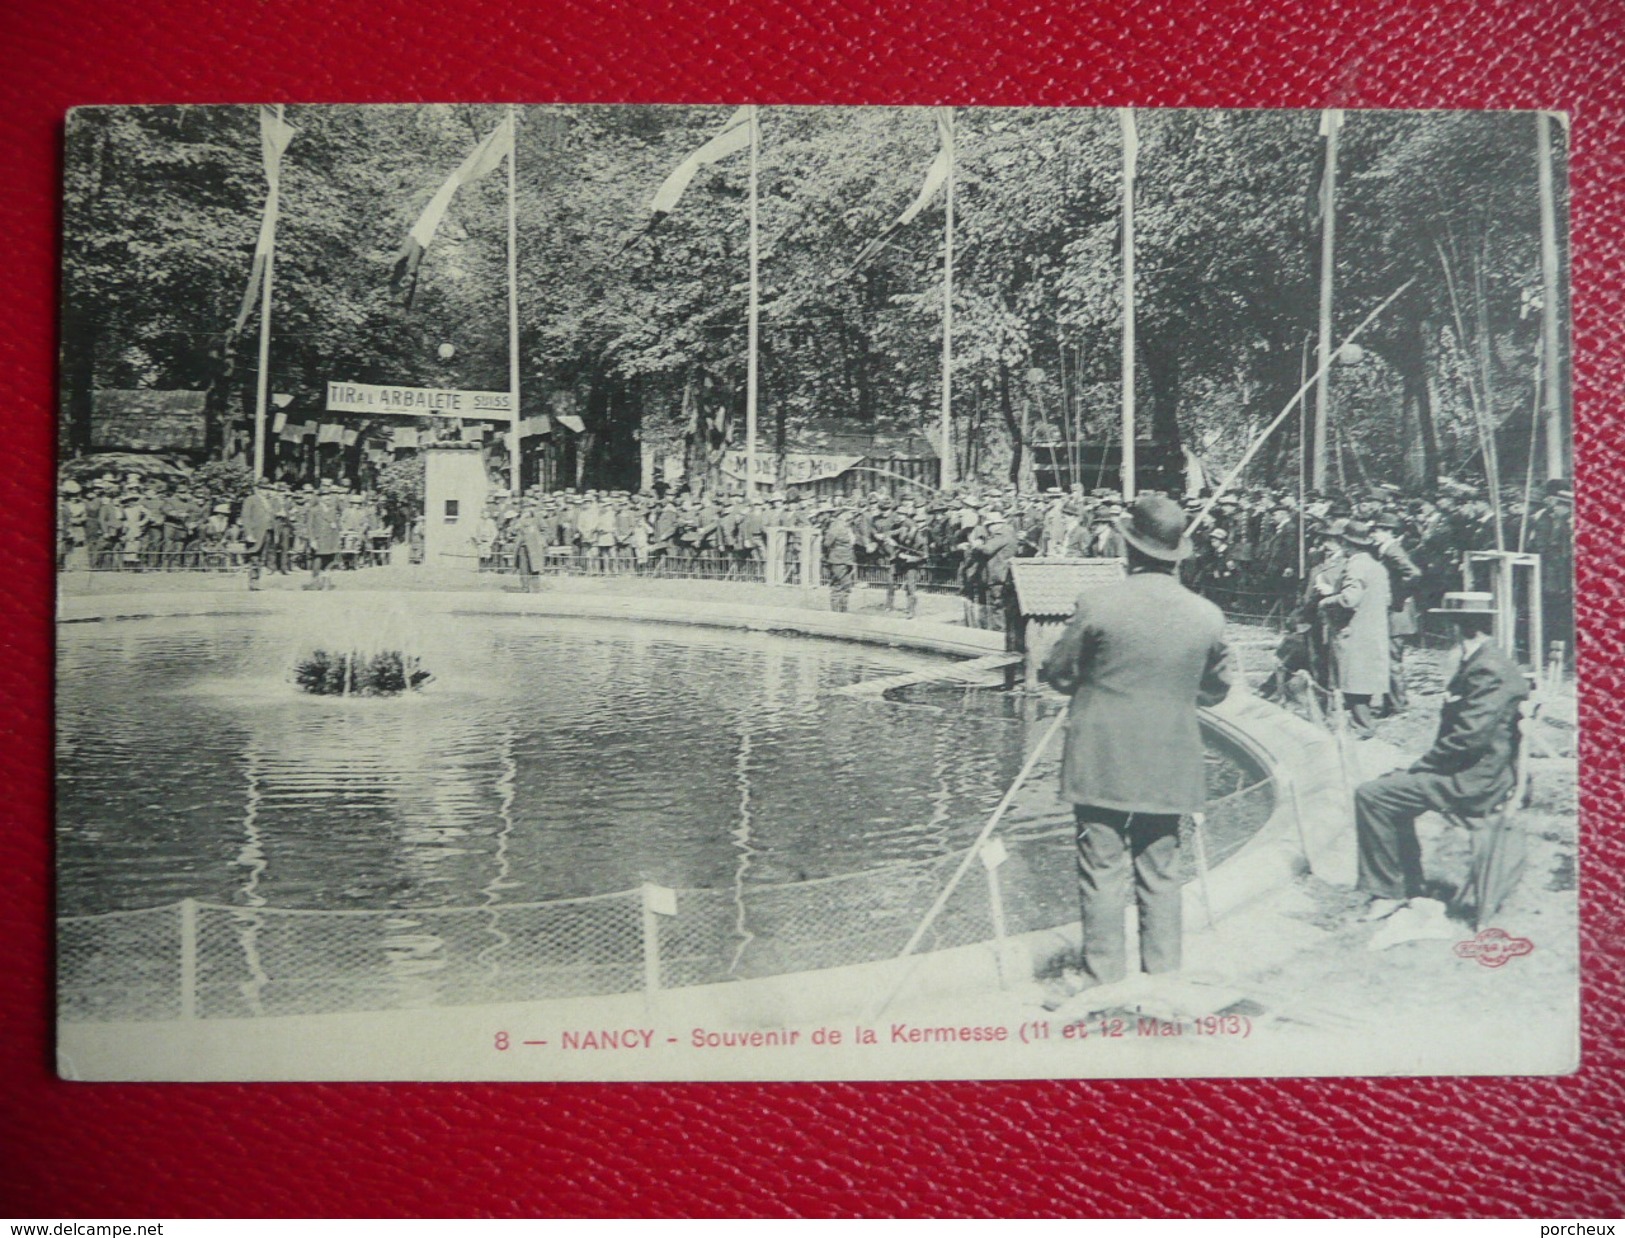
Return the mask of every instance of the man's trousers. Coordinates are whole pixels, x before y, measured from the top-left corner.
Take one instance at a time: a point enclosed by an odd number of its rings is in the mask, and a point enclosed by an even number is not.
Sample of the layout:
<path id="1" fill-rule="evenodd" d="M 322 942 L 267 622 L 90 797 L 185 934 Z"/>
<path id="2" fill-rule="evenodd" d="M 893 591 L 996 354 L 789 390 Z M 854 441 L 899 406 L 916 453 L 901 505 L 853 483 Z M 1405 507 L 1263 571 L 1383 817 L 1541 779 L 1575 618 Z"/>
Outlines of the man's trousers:
<path id="1" fill-rule="evenodd" d="M 1129 893 L 1130 869 L 1139 917 L 1139 937 L 1142 969 L 1149 974 L 1177 971 L 1181 962 L 1182 908 L 1179 815 L 1125 812 L 1088 805 L 1076 805 L 1078 874 L 1082 916 L 1082 972 L 1092 984 L 1109 984 L 1126 976 L 1125 912 Z"/>
<path id="2" fill-rule="evenodd" d="M 1426 811 L 1459 812 L 1461 808 L 1448 796 L 1449 777 L 1438 774 L 1395 771 L 1362 784 L 1356 789 L 1355 802 L 1359 872 L 1358 889 L 1379 898 L 1403 900 L 1421 896 L 1423 879 L 1420 848 L 1415 828 L 1416 818 Z"/>
<path id="3" fill-rule="evenodd" d="M 1389 635 L 1389 650 L 1390 680 L 1386 705 L 1389 712 L 1402 712 L 1408 707 L 1408 693 L 1404 675 L 1404 661 L 1407 648 L 1413 638 L 1403 635 Z"/>

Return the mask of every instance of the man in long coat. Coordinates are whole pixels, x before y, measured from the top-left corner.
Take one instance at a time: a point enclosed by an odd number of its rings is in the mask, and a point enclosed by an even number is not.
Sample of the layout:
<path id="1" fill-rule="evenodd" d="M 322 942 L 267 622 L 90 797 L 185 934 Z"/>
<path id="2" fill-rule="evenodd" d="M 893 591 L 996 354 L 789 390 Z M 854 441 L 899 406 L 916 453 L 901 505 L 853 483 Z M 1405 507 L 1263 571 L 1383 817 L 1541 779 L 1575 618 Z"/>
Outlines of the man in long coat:
<path id="1" fill-rule="evenodd" d="M 1407 646 L 1418 633 L 1417 613 L 1413 592 L 1421 577 L 1421 571 L 1407 553 L 1400 539 L 1400 522 L 1393 513 L 1383 513 L 1373 523 L 1373 533 L 1376 543 L 1376 556 L 1388 574 L 1390 591 L 1389 614 L 1389 640 L 1390 680 L 1384 713 L 1402 712 L 1407 707 L 1408 697 L 1404 675 L 1404 659 Z"/>
<path id="2" fill-rule="evenodd" d="M 1372 734 L 1371 698 L 1389 690 L 1389 580 L 1387 571 L 1372 555 L 1374 540 L 1366 523 L 1349 519 L 1338 536 L 1348 555 L 1333 591 L 1321 601 L 1321 609 L 1332 617 L 1333 633 L 1331 642 L 1333 687 L 1342 693 L 1354 733 L 1363 738 Z"/>
<path id="3" fill-rule="evenodd" d="M 1166 497 L 1150 495 L 1139 498 L 1117 527 L 1126 547 L 1128 574 L 1123 582 L 1086 591 L 1039 673 L 1045 683 L 1072 697 L 1061 774 L 1061 796 L 1074 804 L 1083 937 L 1082 968 L 1084 987 L 1115 982 L 1126 975 L 1124 920 L 1131 866 L 1139 914 L 1141 963 L 1147 974 L 1178 970 L 1181 960 L 1180 816 L 1201 811 L 1205 800 L 1205 765 L 1197 708 L 1222 702 L 1230 690 L 1230 663 L 1221 610 L 1182 586 L 1173 572 L 1191 550 L 1180 507 Z M 1054 994 L 1050 1002 L 1059 1005 L 1070 994 Z"/>
<path id="4" fill-rule="evenodd" d="M 261 480 L 244 501 L 240 519 L 248 568 L 249 590 L 257 589 L 262 572 L 267 549 L 275 523 L 275 513 L 269 497 L 270 483 Z"/>
<path id="5" fill-rule="evenodd" d="M 1013 589 L 1010 564 L 1018 555 L 1019 543 L 1004 515 L 998 512 L 989 512 L 986 518 L 987 534 L 975 547 L 973 553 L 979 566 L 977 574 L 982 584 L 985 600 L 978 612 L 979 627 L 1008 631 L 1011 627 L 1009 611 L 1013 602 Z"/>

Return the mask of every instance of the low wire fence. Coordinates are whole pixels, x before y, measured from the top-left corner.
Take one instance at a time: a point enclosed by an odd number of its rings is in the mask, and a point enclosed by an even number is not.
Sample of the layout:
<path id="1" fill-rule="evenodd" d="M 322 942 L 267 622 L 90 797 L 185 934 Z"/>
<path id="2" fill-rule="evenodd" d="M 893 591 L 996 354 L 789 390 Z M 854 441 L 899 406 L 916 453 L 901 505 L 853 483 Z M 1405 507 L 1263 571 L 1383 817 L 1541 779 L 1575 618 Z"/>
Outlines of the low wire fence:
<path id="1" fill-rule="evenodd" d="M 529 569 L 539 576 L 634 577 L 653 579 L 688 579 L 733 581 L 743 583 L 768 583 L 769 566 L 760 555 L 746 551 L 704 551 L 677 554 L 652 552 L 634 553 L 620 548 L 600 552 L 558 549 L 549 552 Z M 915 588 L 933 592 L 958 592 L 962 585 L 962 572 L 958 563 L 945 561 L 924 563 L 912 571 Z M 859 563 L 856 572 L 856 582 L 875 588 L 904 587 L 904 577 L 887 563 Z M 521 574 L 523 568 L 512 551 L 496 551 L 480 557 L 480 572 L 489 575 Z M 794 554 L 786 557 L 783 572 L 788 583 L 800 580 L 800 560 Z M 820 562 L 817 571 L 818 584 L 828 584 L 828 568 Z"/>
<path id="2" fill-rule="evenodd" d="M 586 898 L 486 906 L 336 911 L 299 911 L 186 900 L 152 909 L 60 918 L 57 936 L 59 1017 L 68 1022 L 195 1020 L 480 1004 L 653 991 L 883 961 L 899 954 L 967 853 L 963 851 L 849 875 L 784 884 L 674 890 L 651 886 Z M 1076 918 L 1076 880 L 1069 819 L 1023 834 L 1005 834 L 972 865 L 919 947 L 923 952 L 976 944 L 1068 923 Z M 1274 805 L 1272 786 L 1259 781 L 1231 789 L 1209 805 L 1205 854 L 1216 865 L 1243 843 Z"/>

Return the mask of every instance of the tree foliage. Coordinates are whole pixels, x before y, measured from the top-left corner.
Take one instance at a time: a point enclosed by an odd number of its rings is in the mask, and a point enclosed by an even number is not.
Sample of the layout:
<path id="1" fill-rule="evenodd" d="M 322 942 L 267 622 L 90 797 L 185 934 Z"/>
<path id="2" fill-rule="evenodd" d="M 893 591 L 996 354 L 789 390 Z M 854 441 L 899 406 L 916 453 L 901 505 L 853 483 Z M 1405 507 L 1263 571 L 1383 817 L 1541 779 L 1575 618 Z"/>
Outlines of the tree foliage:
<path id="1" fill-rule="evenodd" d="M 705 455 L 741 437 L 745 387 L 748 158 L 738 154 L 700 171 L 673 215 L 646 232 L 648 201 L 666 173 L 721 126 L 724 107 L 519 108 L 516 181 L 520 364 L 525 413 L 574 413 L 587 427 L 574 446 L 588 484 L 635 484 L 638 440 Z M 1351 113 L 1343 132 L 1337 205 L 1336 337 L 1408 278 L 1415 286 L 1371 331 L 1364 362 L 1335 369 L 1332 421 L 1345 448 L 1344 469 L 1424 483 L 1439 471 L 1477 471 L 1484 420 L 1498 426 L 1510 470 L 1530 429 L 1540 273 L 1534 123 L 1530 114 Z M 295 396 L 289 416 L 319 415 L 327 379 L 500 389 L 508 387 L 506 170 L 462 188 L 425 259 L 411 309 L 389 279 L 398 248 L 425 201 L 504 112 L 495 107 L 292 107 L 277 237 L 270 386 Z M 1121 144 L 1117 117 L 1108 111 L 960 109 L 955 118 L 954 418 L 960 470 L 1020 478 L 1033 442 L 1111 439 L 1121 388 Z M 1137 113 L 1137 377 L 1145 430 L 1223 464 L 1299 387 L 1314 331 L 1318 277 L 1316 113 L 1159 111 Z M 794 448 L 822 428 L 925 431 L 935 426 L 941 387 L 944 194 L 859 268 L 854 259 L 914 199 L 939 142 L 929 109 L 762 108 L 760 115 L 761 446 Z M 246 107 L 80 109 L 70 118 L 65 182 L 64 405 L 67 446 L 83 448 L 94 387 L 208 388 L 215 453 L 241 452 L 257 376 L 257 319 L 232 336 L 266 196 L 255 115 Z M 1290 431 L 1259 458 L 1260 477 L 1296 475 Z"/>

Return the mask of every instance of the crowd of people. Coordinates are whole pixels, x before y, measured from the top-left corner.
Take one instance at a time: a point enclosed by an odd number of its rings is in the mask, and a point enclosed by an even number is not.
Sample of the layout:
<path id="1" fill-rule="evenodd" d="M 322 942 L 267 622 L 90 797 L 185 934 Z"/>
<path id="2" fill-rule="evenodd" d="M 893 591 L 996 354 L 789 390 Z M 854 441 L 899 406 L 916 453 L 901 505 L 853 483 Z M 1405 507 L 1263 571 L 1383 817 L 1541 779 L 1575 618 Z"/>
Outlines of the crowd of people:
<path id="1" fill-rule="evenodd" d="M 266 482 L 239 499 L 213 493 L 191 478 L 148 478 L 133 473 L 120 478 L 104 474 L 82 483 L 67 479 L 60 484 L 58 502 L 58 563 L 63 569 L 139 571 L 237 569 L 288 573 L 316 568 L 356 568 L 386 561 L 393 537 L 376 496 L 353 492 L 334 481 L 296 487 L 284 482 Z"/>
<path id="2" fill-rule="evenodd" d="M 959 591 L 979 623 L 1002 626 L 1011 605 L 1010 562 L 1025 557 L 1120 557 L 1122 500 L 1106 490 L 1018 494 L 1013 488 L 962 487 L 952 493 L 856 494 L 827 498 L 793 494 L 755 498 L 677 491 L 532 493 L 517 501 L 500 491 L 490 500 L 480 522 L 477 552 L 486 565 L 514 565 L 524 576 L 558 570 L 760 578 L 770 528 L 817 529 L 833 607 L 843 609 L 858 578 L 887 585 L 887 607 L 901 603 L 912 616 L 921 585 Z M 1318 599 L 1344 569 L 1350 524 L 1363 548 L 1376 548 L 1391 571 L 1390 604 L 1410 612 L 1435 606 L 1444 593 L 1459 586 L 1464 553 L 1496 548 L 1494 508 L 1463 482 L 1446 481 L 1432 497 L 1406 496 L 1392 485 L 1304 498 L 1282 490 L 1259 487 L 1183 502 L 1189 518 L 1212 506 L 1193 532 L 1194 554 L 1180 567 L 1183 581 L 1234 615 L 1327 627 Z M 1549 483 L 1527 513 L 1517 495 L 1502 506 L 1503 545 L 1540 554 L 1549 639 L 1571 641 L 1567 607 L 1572 584 L 1572 491 L 1566 483 Z M 800 556 L 800 538 L 786 538 L 787 558 Z M 1314 665 L 1325 668 L 1323 647 Z"/>
<path id="3" fill-rule="evenodd" d="M 1002 628 L 1014 613 L 1010 564 L 1018 558 L 1113 558 L 1121 555 L 1122 499 L 1113 491 L 1078 487 L 1021 493 L 1012 488 L 965 485 L 952 490 L 822 496 L 798 490 L 753 496 L 663 486 L 635 493 L 589 489 L 515 495 L 496 489 L 471 529 L 469 556 L 490 570 L 516 571 L 528 587 L 546 573 L 639 574 L 762 580 L 771 529 L 783 529 L 784 580 L 797 581 L 808 550 L 822 562 L 813 582 L 829 585 L 833 609 L 846 609 L 859 580 L 885 587 L 885 605 L 914 617 L 921 588 L 958 592 L 974 625 Z M 1193 553 L 1180 565 L 1181 580 L 1229 613 L 1290 628 L 1295 640 L 1282 650 L 1286 674 L 1305 669 L 1322 687 L 1403 706 L 1403 676 L 1369 692 L 1349 687 L 1349 658 L 1336 653 L 1352 628 L 1364 650 L 1384 625 L 1392 664 L 1415 629 L 1415 615 L 1460 585 L 1463 554 L 1496 547 L 1494 508 L 1482 491 L 1446 478 L 1433 495 L 1406 495 L 1390 484 L 1300 498 L 1284 488 L 1251 487 L 1183 501 L 1192 529 Z M 267 481 L 240 498 L 212 496 L 193 480 L 126 476 L 62 482 L 59 494 L 59 563 L 65 567 L 136 570 L 229 567 L 260 573 L 359 567 L 384 561 L 398 540 L 413 558 L 421 551 L 421 521 L 392 529 L 376 494 L 356 492 L 331 479 L 316 486 Z M 1501 507 L 1503 545 L 1540 554 L 1546 638 L 1572 644 L 1573 506 L 1568 483 L 1551 482 L 1525 511 L 1521 494 L 1509 494 Z M 1384 592 L 1393 617 L 1381 626 L 1366 618 Z M 1362 719 L 1365 702 L 1353 699 L 1350 710 Z M 1366 558 L 1385 569 L 1379 582 Z"/>

